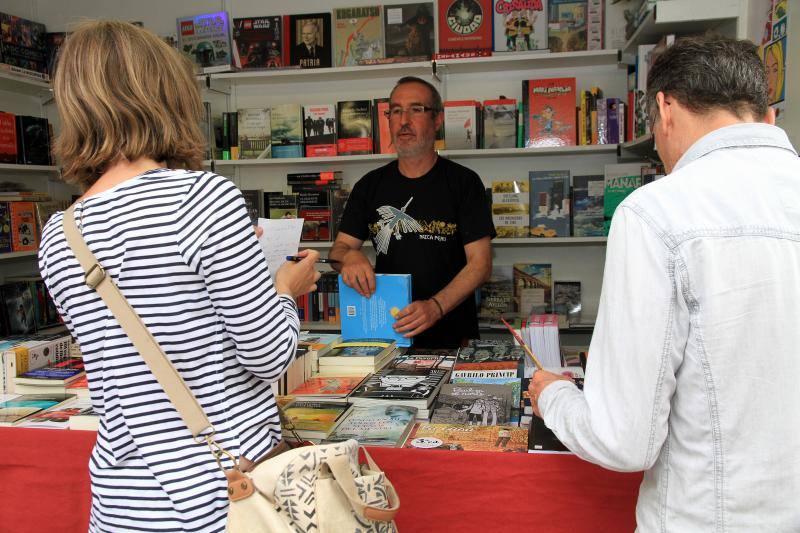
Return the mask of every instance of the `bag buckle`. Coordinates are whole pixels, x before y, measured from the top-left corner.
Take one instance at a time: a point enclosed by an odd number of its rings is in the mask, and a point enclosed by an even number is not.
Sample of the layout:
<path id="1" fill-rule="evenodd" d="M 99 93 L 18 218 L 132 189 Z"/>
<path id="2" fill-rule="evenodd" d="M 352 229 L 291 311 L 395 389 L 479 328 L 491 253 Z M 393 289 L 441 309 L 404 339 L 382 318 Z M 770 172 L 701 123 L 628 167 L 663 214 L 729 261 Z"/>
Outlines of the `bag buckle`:
<path id="1" fill-rule="evenodd" d="M 95 263 L 88 271 L 85 276 L 85 283 L 92 289 L 96 289 L 97 286 L 105 279 L 106 275 L 105 271 L 99 263 Z"/>

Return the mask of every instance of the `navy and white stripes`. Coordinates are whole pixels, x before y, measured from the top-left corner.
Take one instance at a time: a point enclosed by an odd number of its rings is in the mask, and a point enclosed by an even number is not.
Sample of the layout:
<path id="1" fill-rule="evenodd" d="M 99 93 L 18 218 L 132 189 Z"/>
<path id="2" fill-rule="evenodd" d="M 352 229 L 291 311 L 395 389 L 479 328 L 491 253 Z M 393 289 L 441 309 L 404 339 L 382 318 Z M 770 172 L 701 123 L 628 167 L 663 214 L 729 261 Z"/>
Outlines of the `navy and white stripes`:
<path id="1" fill-rule="evenodd" d="M 87 244 L 130 302 L 192 390 L 217 431 L 217 440 L 233 453 L 257 460 L 280 440 L 280 428 L 270 384 L 282 374 L 293 359 L 300 325 L 292 299 L 277 295 L 239 190 L 228 180 L 215 174 L 158 168 L 78 203 L 75 216 Z M 67 245 L 59 212 L 44 227 L 39 258 L 41 273 L 61 313 L 84 354 L 93 407 L 102 416 L 97 441 L 90 463 L 93 498 L 90 531 L 224 531 L 227 499 L 225 479 L 205 445 L 196 444 L 171 403 L 98 295 L 84 284 L 82 270 Z"/>

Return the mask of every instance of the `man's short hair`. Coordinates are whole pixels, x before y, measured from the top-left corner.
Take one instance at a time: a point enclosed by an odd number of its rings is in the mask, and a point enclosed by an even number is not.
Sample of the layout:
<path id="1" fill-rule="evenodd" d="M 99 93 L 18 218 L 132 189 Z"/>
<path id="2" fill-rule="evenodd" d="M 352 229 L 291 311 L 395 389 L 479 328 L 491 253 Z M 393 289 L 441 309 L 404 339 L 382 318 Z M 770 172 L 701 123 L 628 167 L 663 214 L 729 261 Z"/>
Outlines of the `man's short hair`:
<path id="1" fill-rule="evenodd" d="M 647 80 L 647 109 L 650 117 L 657 117 L 656 94 L 660 91 L 675 98 L 679 103 L 695 113 L 702 114 L 718 110 L 727 110 L 742 120 L 749 113 L 759 120 L 766 115 L 768 103 L 768 87 L 765 69 L 757 52 L 757 47 L 750 41 L 733 39 L 714 35 L 681 38 L 659 54 L 649 72 Z"/>
<path id="2" fill-rule="evenodd" d="M 390 94 L 390 98 L 396 89 L 402 85 L 410 83 L 417 83 L 423 85 L 428 88 L 431 96 L 431 101 L 430 105 L 433 109 L 433 115 L 437 114 L 443 110 L 443 105 L 441 96 L 436 87 L 432 84 L 420 78 L 413 76 L 406 76 L 399 79 L 396 83 Z"/>

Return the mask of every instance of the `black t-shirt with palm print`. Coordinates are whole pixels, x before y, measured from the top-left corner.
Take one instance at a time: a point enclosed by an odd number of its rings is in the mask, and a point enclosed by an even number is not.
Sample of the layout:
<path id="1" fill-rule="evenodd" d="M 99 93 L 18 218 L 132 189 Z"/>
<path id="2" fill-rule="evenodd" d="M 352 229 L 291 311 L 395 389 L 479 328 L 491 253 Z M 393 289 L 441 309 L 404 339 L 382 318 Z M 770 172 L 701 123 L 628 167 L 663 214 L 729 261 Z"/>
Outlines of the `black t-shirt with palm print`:
<path id="1" fill-rule="evenodd" d="M 412 273 L 412 289 L 414 301 L 428 299 L 448 284 L 466 264 L 465 245 L 487 236 L 492 238 L 496 235 L 483 183 L 475 172 L 452 161 L 439 157 L 430 172 L 418 178 L 408 178 L 399 173 L 397 160 L 370 172 L 356 183 L 346 205 L 339 230 L 361 240 L 370 239 L 376 249 L 376 273 Z M 469 297 L 434 326 L 413 339 L 416 347 L 438 348 L 457 347 L 463 338 L 478 338 L 478 324 L 474 297 Z"/>

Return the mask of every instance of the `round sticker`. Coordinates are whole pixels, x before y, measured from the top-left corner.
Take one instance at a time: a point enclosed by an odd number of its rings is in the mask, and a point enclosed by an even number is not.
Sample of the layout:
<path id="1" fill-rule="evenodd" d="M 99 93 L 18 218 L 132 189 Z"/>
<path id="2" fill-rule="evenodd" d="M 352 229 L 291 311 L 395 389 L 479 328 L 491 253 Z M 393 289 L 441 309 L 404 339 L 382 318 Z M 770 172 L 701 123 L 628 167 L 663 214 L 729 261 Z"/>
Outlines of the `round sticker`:
<path id="1" fill-rule="evenodd" d="M 413 439 L 410 443 L 412 447 L 421 448 L 435 448 L 439 447 L 443 444 L 442 440 L 435 438 L 429 438 L 424 437 Z"/>

